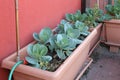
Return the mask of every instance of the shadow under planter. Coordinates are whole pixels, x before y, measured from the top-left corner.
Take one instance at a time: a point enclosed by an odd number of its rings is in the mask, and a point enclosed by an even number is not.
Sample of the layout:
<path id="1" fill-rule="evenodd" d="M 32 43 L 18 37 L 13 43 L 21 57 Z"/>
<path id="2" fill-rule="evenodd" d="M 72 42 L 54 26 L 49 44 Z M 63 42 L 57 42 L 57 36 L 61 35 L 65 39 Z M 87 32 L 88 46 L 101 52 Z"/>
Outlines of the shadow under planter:
<path id="1" fill-rule="evenodd" d="M 105 29 L 104 27 L 105 31 L 105 36 L 106 44 L 110 45 L 110 51 L 113 52 L 118 52 L 120 45 L 120 34 L 119 36 L 120 32 L 120 20 L 115 19 L 111 19 L 113 20 L 105 21 Z"/>
<path id="2" fill-rule="evenodd" d="M 26 65 L 22 64 L 17 67 L 13 75 L 14 79 L 15 80 L 74 80 L 78 74 L 84 63 L 89 56 L 89 54 L 94 47 L 95 49 L 96 44 L 99 42 L 101 33 L 102 24 L 99 24 L 91 33 L 82 43 L 82 44 L 79 45 L 73 52 L 62 64 L 56 71 L 52 72 L 43 70 L 36 68 Z M 2 63 L 2 67 L 7 69 L 11 69 L 16 62 L 17 53 L 16 52 L 14 53 L 5 59 L 4 59 Z M 24 48 L 20 50 L 21 55 L 21 59 L 25 59 L 24 58 L 27 54 L 26 50 L 27 46 L 25 47 Z"/>

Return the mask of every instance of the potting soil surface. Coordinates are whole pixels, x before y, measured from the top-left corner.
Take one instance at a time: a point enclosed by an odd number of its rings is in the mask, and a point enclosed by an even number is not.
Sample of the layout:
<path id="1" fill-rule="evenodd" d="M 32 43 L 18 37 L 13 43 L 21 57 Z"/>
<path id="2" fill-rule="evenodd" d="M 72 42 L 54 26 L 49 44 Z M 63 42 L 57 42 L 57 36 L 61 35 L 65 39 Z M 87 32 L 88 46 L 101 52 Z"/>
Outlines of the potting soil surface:
<path id="1" fill-rule="evenodd" d="M 90 67 L 88 69 L 81 78 L 80 80 L 120 80 L 120 51 L 119 53 L 115 53 L 109 52 L 109 47 L 104 45 L 99 45 L 93 52 L 91 56 L 93 59 L 94 60 Z"/>

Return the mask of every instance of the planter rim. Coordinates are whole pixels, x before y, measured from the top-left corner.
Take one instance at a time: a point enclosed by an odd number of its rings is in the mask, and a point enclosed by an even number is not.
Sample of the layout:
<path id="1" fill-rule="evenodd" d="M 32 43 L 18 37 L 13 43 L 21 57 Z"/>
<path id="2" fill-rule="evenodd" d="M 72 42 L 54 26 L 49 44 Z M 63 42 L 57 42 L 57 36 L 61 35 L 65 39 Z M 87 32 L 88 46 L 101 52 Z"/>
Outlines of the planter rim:
<path id="1" fill-rule="evenodd" d="M 81 55 L 76 53 L 79 53 L 79 49 L 82 49 L 84 45 L 88 44 L 89 42 L 89 37 L 90 39 L 92 35 L 93 36 L 95 32 L 96 34 L 98 29 L 100 29 L 98 28 L 102 26 L 102 23 L 100 23 L 86 38 L 83 42 L 83 43 L 80 44 L 73 52 L 59 67 L 56 71 L 52 72 L 43 70 L 29 66 L 22 64 L 17 67 L 15 71 L 20 72 L 22 72 L 29 68 L 29 71 L 27 72 L 25 72 L 25 74 L 33 72 L 31 73 L 34 73 L 29 75 L 33 76 L 37 76 L 36 77 L 42 76 L 41 77 L 45 75 L 49 77 L 50 79 L 53 78 L 57 77 L 58 75 L 65 72 L 64 69 L 65 67 L 69 65 L 69 66 L 73 65 L 68 63 L 72 61 L 70 60 L 77 55 Z M 16 62 L 11 58 L 14 58 L 15 59 L 17 55 L 16 51 L 15 53 L 6 58 L 2 61 L 2 67 L 9 69 L 11 69 Z M 23 48 L 19 51 L 21 52 L 26 49 L 27 45 L 26 47 Z M 8 64 L 13 64 L 11 66 Z M 25 68 L 20 68 L 23 66 Z M 7 60 L 8 63 L 6 63 Z M 32 43 L 34 43 L 33 41 Z M 38 75 L 39 74 L 41 75 Z"/>
<path id="2" fill-rule="evenodd" d="M 120 19 L 110 19 L 112 20 L 108 20 L 104 21 L 104 23 L 108 23 L 115 24 L 120 24 Z"/>

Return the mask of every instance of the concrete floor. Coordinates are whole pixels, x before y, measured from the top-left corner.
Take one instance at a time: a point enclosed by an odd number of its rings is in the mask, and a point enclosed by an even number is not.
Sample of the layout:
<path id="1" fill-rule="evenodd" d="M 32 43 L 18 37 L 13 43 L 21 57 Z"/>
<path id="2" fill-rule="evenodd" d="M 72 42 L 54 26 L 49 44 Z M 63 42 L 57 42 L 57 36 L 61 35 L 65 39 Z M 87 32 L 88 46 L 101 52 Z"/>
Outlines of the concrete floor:
<path id="1" fill-rule="evenodd" d="M 118 53 L 110 53 L 107 46 L 101 45 L 103 46 L 98 46 L 93 53 L 91 57 L 93 57 L 94 61 L 89 68 L 86 73 L 87 74 L 84 74 L 80 80 L 120 80 L 120 52 Z"/>

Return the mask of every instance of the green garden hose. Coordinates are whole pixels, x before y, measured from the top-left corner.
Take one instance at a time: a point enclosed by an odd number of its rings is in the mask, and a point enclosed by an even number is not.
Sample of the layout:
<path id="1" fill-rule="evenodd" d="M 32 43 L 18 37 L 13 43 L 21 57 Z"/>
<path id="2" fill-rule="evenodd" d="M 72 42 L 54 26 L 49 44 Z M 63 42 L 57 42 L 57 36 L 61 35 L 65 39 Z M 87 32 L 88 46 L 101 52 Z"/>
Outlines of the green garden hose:
<path id="1" fill-rule="evenodd" d="M 22 61 L 18 61 L 12 68 L 9 75 L 8 80 L 12 80 L 12 77 L 13 73 L 17 66 L 18 66 L 24 62 Z"/>

